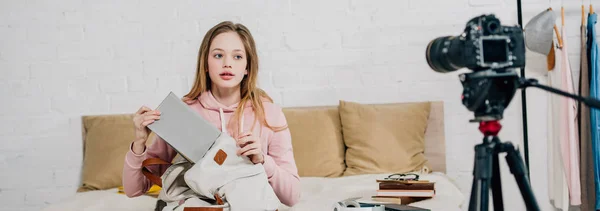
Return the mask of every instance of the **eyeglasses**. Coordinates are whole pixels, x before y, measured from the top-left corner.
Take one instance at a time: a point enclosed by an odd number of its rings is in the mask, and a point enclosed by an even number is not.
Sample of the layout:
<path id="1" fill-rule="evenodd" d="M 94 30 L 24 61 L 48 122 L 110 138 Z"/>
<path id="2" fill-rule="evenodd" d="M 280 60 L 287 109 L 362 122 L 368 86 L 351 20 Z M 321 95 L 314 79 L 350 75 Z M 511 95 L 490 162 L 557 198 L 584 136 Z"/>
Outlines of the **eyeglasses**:
<path id="1" fill-rule="evenodd" d="M 392 174 L 385 178 L 384 180 L 399 181 L 418 181 L 419 179 L 419 175 L 417 174 L 412 173 L 409 173 L 405 174 Z M 413 176 L 411 179 L 410 176 Z"/>

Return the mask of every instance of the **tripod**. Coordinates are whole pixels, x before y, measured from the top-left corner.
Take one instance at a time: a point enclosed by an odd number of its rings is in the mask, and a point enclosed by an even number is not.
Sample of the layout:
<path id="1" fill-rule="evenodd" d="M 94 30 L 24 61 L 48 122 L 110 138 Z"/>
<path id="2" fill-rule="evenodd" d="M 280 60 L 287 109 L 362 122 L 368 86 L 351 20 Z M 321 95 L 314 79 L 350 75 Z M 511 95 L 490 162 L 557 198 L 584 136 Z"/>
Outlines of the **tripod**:
<path id="1" fill-rule="evenodd" d="M 506 160 L 512 174 L 514 175 L 527 209 L 536 211 L 540 210 L 529 183 L 528 171 L 518 150 L 509 142 L 502 143 L 497 135 L 502 127 L 498 121 L 502 118 L 502 113 L 512 98 L 516 89 L 521 88 L 535 87 L 556 94 L 576 100 L 596 109 L 600 109 L 600 101 L 593 98 L 579 96 L 551 87 L 539 84 L 537 80 L 521 78 L 512 71 L 505 71 L 490 70 L 464 74 L 460 76 L 464 89 L 463 96 L 463 104 L 471 111 L 475 112 L 475 119 L 470 122 L 480 122 L 479 130 L 484 134 L 483 143 L 475 145 L 475 157 L 471 195 L 470 196 L 469 211 L 487 211 L 489 207 L 489 193 L 492 192 L 494 209 L 496 211 L 504 209 L 503 204 L 499 160 L 499 153 L 507 153 Z"/>
<path id="2" fill-rule="evenodd" d="M 503 210 L 503 205 L 499 164 L 499 153 L 506 152 L 506 160 L 509 166 L 511 172 L 514 176 L 526 205 L 527 210 L 540 210 L 534 196 L 527 177 L 527 170 L 523 164 L 523 161 L 518 150 L 509 142 L 502 143 L 497 135 L 501 128 L 500 123 L 496 120 L 492 121 L 484 121 L 480 122 L 479 130 L 484 134 L 483 143 L 479 144 L 475 146 L 475 161 L 473 174 L 474 176 L 470 198 L 469 211 L 473 211 L 477 210 L 484 211 L 488 211 L 489 201 L 488 203 L 490 188 L 491 188 L 493 199 L 494 211 Z"/>

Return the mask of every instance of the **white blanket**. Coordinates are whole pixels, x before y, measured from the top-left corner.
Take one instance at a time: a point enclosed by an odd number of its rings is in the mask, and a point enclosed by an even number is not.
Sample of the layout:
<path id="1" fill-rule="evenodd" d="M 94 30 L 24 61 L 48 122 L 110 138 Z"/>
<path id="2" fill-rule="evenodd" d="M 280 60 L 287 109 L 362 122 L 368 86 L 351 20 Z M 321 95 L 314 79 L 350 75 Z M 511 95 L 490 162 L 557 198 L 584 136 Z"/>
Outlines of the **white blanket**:
<path id="1" fill-rule="evenodd" d="M 305 177 L 301 178 L 302 193 L 300 202 L 292 208 L 282 205 L 279 210 L 284 211 L 332 211 L 332 207 L 335 202 L 355 197 L 361 197 L 370 198 L 378 188 L 378 183 L 374 180 L 384 178 L 390 174 L 371 174 L 336 178 Z M 75 194 L 74 196 L 67 200 L 49 206 L 43 211 L 58 211 L 83 210 L 90 211 L 111 210 L 134 211 L 153 211 L 156 204 L 156 199 L 148 196 L 142 196 L 134 198 L 129 198 L 122 194 L 117 194 L 117 189 L 112 189 L 108 190 L 96 191 Z M 426 175 L 422 175 L 419 179 L 435 181 L 436 195 L 434 198 L 413 203 L 410 205 L 430 209 L 433 211 L 460 211 L 465 198 L 459 189 L 443 174 L 437 173 Z"/>

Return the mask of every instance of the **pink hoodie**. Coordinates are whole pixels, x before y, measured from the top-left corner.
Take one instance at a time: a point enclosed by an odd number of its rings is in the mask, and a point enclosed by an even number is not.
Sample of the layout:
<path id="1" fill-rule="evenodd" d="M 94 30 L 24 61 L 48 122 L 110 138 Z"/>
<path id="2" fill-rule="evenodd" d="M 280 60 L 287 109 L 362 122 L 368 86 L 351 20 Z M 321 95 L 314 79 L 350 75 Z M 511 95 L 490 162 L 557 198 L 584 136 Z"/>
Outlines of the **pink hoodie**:
<path id="1" fill-rule="evenodd" d="M 298 202 L 300 197 L 300 183 L 292 149 L 291 136 L 289 129 L 276 132 L 264 126 L 259 125 L 258 120 L 253 130 L 253 134 L 259 138 L 261 142 L 265 160 L 263 165 L 267 174 L 268 180 L 274 191 L 282 203 L 288 206 L 292 206 Z M 157 136 L 152 145 L 141 154 L 137 155 L 130 149 L 126 155 L 123 172 L 123 179 L 124 191 L 128 197 L 134 197 L 139 196 L 148 191 L 152 184 L 142 173 L 141 169 L 141 165 L 144 160 L 148 158 L 157 157 L 164 160 L 170 161 L 178 154 L 161 138 Z M 196 101 L 188 105 L 221 130 L 221 124 L 219 114 L 219 108 L 223 109 L 225 119 L 229 121 L 238 105 L 228 107 L 221 104 L 214 98 L 211 92 L 204 92 Z M 273 103 L 263 101 L 265 117 L 270 126 L 279 126 L 288 125 L 281 108 Z M 251 107 L 251 103 L 247 103 L 244 113 L 244 129 L 251 129 L 254 118 L 254 113 Z M 162 175 L 168 166 L 164 165 L 149 169 L 153 172 L 158 172 Z"/>

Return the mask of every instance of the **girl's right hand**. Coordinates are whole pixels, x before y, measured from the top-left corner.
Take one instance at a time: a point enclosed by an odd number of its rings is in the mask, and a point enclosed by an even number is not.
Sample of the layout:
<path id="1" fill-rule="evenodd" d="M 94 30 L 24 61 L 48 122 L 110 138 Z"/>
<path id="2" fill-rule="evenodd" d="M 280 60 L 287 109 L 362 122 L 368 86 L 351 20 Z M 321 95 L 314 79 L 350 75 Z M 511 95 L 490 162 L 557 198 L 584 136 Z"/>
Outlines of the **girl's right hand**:
<path id="1" fill-rule="evenodd" d="M 133 151 L 137 154 L 141 154 L 145 150 L 145 146 L 150 130 L 147 126 L 160 119 L 160 112 L 156 110 L 152 110 L 146 106 L 142 106 L 135 114 L 133 118 L 133 122 L 135 127 L 135 139 L 133 143 Z"/>

